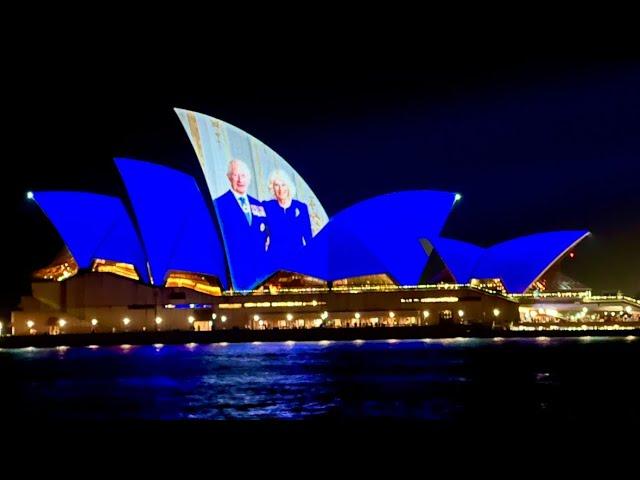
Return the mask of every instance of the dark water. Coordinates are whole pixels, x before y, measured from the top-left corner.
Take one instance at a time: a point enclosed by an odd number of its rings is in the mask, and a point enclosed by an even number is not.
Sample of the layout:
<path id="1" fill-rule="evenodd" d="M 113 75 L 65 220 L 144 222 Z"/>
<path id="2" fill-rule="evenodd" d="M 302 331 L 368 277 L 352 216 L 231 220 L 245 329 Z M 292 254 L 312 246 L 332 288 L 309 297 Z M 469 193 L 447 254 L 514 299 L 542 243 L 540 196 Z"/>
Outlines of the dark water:
<path id="1" fill-rule="evenodd" d="M 383 341 L 318 343 L 151 346 L 0 350 L 0 369 L 4 407 L 13 419 L 76 420 L 253 419 L 336 419 L 511 420 L 578 420 L 587 419 L 640 422 L 640 339 L 622 337 L 581 339 L 508 339 L 503 341 L 472 339 L 391 342 Z"/>

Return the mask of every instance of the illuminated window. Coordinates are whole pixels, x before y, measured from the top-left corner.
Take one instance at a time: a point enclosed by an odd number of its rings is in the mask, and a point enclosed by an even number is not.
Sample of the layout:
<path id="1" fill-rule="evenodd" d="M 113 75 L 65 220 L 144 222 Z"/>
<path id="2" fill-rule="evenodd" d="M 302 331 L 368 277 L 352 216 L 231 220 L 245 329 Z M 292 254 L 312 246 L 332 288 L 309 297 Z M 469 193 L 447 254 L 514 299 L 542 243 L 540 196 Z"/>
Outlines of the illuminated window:
<path id="1" fill-rule="evenodd" d="M 37 280 L 45 280 L 62 281 L 74 275 L 78 272 L 78 266 L 75 260 L 67 248 L 65 247 L 48 266 L 40 269 L 33 273 L 33 278 Z"/>
<path id="2" fill-rule="evenodd" d="M 353 287 L 355 288 L 360 287 L 371 287 L 392 286 L 396 286 L 396 285 L 387 274 L 377 274 L 341 279 L 337 280 L 333 282 L 333 289 L 336 290 L 347 289 Z"/>
<path id="3" fill-rule="evenodd" d="M 134 280 L 139 280 L 139 277 L 133 265 L 128 263 L 118 262 L 102 259 L 96 259 L 92 266 L 92 271 L 106 273 L 111 273 Z"/>
<path id="4" fill-rule="evenodd" d="M 441 320 L 451 320 L 453 317 L 453 312 L 450 310 L 442 310 L 439 315 Z"/>
<path id="5" fill-rule="evenodd" d="M 193 322 L 193 329 L 196 331 L 211 331 L 212 329 L 212 321 L 207 321 L 197 320 Z"/>
<path id="6" fill-rule="evenodd" d="M 296 291 L 308 289 L 326 289 L 327 285 L 326 281 L 309 276 L 291 272 L 281 271 L 275 274 L 264 282 L 261 286 L 267 289 L 270 293 L 274 294 L 289 291 Z"/>
<path id="7" fill-rule="evenodd" d="M 202 293 L 214 296 L 219 296 L 222 294 L 221 287 L 217 278 L 212 276 L 198 274 L 187 272 L 171 271 L 167 277 L 165 287 L 181 287 L 190 289 Z"/>

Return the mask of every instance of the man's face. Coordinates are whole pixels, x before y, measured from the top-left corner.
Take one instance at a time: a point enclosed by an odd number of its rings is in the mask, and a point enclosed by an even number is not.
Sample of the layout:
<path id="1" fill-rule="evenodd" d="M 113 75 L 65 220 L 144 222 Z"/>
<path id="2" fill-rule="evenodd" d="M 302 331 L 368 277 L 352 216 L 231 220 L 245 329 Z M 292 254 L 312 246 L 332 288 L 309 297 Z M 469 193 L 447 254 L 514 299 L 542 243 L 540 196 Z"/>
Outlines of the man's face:
<path id="1" fill-rule="evenodd" d="M 239 194 L 244 195 L 246 192 L 250 182 L 250 175 L 243 167 L 236 163 L 234 163 L 230 172 L 228 176 L 232 190 Z"/>
<path id="2" fill-rule="evenodd" d="M 278 179 L 273 182 L 273 188 L 276 199 L 281 203 L 283 203 L 287 201 L 289 197 L 289 189 L 287 183 L 282 180 Z"/>

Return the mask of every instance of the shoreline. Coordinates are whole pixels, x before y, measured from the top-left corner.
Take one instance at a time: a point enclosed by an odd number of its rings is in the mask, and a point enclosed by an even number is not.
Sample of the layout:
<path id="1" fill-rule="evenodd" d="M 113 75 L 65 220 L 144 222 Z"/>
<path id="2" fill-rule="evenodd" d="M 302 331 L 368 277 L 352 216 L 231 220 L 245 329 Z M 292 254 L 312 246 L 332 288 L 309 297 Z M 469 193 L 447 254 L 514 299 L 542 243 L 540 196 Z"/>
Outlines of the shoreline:
<path id="1" fill-rule="evenodd" d="M 515 331 L 473 326 L 422 326 L 420 327 L 391 327 L 327 329 L 322 328 L 314 329 L 251 330 L 247 329 L 216 330 L 204 332 L 186 331 L 159 331 L 47 335 L 15 336 L 5 336 L 0 338 L 0 349 L 22 348 L 26 347 L 45 348 L 64 346 L 68 347 L 130 345 L 147 345 L 160 344 L 171 345 L 195 343 L 196 344 L 265 342 L 310 341 L 399 340 L 406 340 L 466 338 L 559 338 L 640 336 L 640 327 L 631 330 L 537 331 Z"/>

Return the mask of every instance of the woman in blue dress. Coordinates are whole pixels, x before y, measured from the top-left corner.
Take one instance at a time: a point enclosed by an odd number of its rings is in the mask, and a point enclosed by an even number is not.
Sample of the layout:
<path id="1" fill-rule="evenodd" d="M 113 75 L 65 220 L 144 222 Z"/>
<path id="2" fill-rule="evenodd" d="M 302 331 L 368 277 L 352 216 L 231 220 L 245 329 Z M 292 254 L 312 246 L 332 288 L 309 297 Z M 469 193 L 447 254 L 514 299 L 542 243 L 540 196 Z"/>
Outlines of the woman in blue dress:
<path id="1" fill-rule="evenodd" d="M 299 250 L 308 244 L 312 238 L 311 223 L 307 204 L 293 198 L 295 194 L 295 187 L 290 177 L 285 171 L 278 169 L 272 172 L 269 177 L 269 189 L 273 197 L 272 200 L 264 201 L 263 205 L 266 212 L 270 231 L 269 254 L 274 261 L 289 259 Z"/>

